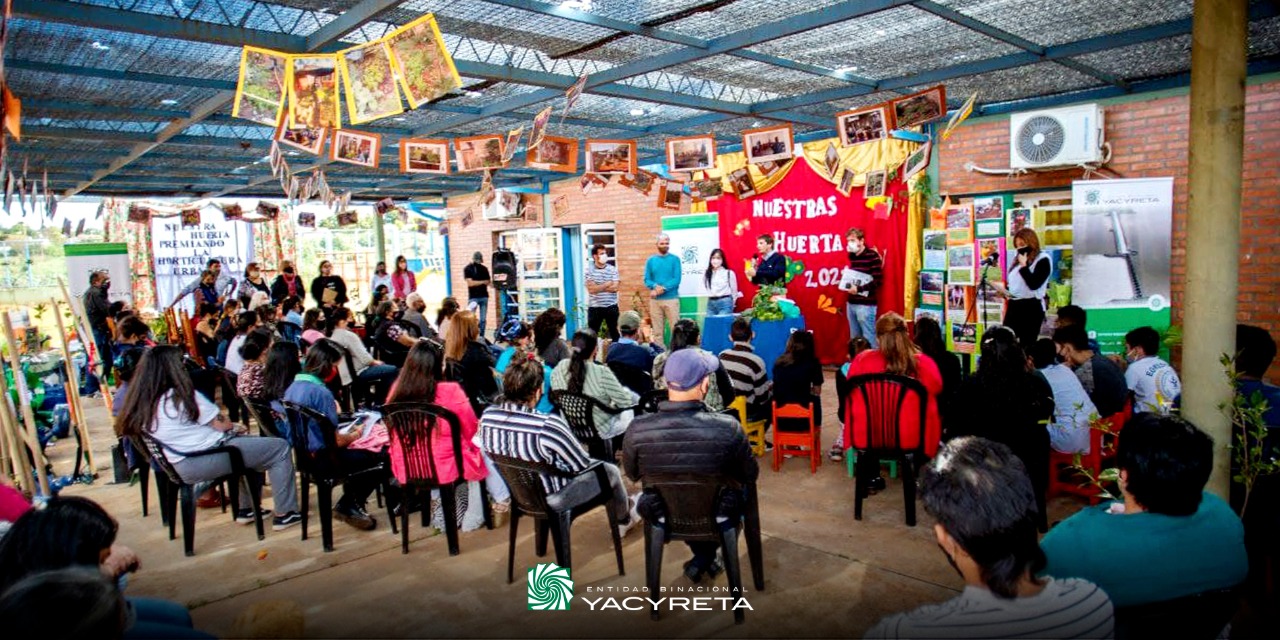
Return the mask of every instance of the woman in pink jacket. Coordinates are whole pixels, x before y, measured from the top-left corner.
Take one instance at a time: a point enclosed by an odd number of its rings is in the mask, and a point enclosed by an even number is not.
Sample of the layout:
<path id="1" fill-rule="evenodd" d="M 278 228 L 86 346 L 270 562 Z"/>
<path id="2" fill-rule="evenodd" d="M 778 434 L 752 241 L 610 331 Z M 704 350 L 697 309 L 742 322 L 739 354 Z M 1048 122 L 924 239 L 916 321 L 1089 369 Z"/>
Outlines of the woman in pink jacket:
<path id="1" fill-rule="evenodd" d="M 415 292 L 417 288 L 416 278 L 413 272 L 408 269 L 407 264 L 407 260 L 405 256 L 399 256 L 396 258 L 395 269 L 391 276 L 391 285 L 392 297 L 397 300 L 404 300 L 411 293 Z"/>

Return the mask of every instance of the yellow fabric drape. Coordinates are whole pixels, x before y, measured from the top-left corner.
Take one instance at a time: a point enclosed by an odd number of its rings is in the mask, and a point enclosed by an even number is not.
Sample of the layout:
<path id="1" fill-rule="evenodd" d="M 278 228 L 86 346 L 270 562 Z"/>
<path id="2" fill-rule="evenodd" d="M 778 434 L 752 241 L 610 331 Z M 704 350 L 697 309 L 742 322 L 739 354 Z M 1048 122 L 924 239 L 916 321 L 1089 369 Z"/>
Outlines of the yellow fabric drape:
<path id="1" fill-rule="evenodd" d="M 904 303 L 905 317 L 910 321 L 914 318 L 919 282 L 918 276 L 923 267 L 922 260 L 922 234 L 925 224 L 926 217 L 923 192 L 911 191 L 908 199 L 907 214 L 907 245 L 905 249 L 904 288 Z"/>
<path id="2" fill-rule="evenodd" d="M 830 138 L 800 144 L 800 156 L 787 162 L 771 175 L 766 178 L 757 165 L 747 164 L 745 152 L 717 154 L 717 169 L 700 172 L 706 178 L 721 178 L 726 195 L 734 193 L 726 177 L 733 172 L 746 165 L 756 188 L 757 195 L 767 192 L 785 179 L 797 158 L 802 157 L 817 174 L 833 184 L 838 184 L 842 168 L 848 168 L 857 174 L 853 186 L 863 186 L 868 172 L 878 170 L 891 170 L 901 165 L 910 153 L 918 147 L 917 143 L 893 139 L 888 139 L 846 147 L 842 147 L 838 138 Z M 829 145 L 834 145 L 840 158 L 840 163 L 833 176 L 829 174 L 825 164 L 826 151 Z"/>

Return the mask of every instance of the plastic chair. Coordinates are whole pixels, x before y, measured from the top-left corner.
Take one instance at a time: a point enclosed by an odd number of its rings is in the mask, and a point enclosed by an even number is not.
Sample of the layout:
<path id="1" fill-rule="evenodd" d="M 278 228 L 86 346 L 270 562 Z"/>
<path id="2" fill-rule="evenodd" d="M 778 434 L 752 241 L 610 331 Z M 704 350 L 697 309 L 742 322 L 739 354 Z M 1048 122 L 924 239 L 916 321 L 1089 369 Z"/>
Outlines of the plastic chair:
<path id="1" fill-rule="evenodd" d="M 299 343 L 303 330 L 301 326 L 292 322 L 282 320 L 277 323 L 276 327 L 281 339 L 288 342 Z"/>
<path id="2" fill-rule="evenodd" d="M 310 490 L 312 483 L 316 486 L 323 547 L 326 552 L 333 551 L 332 502 L 333 488 L 352 476 L 368 473 L 387 473 L 387 467 L 382 464 L 349 472 L 337 472 L 339 465 L 330 457 L 337 449 L 335 434 L 337 427 L 326 415 L 315 410 L 289 401 L 283 401 L 286 411 L 290 443 L 294 451 L 296 468 L 299 473 L 299 486 L 301 493 L 301 540 L 307 540 L 310 508 Z M 324 447 L 314 452 L 310 451 L 308 443 L 309 424 L 312 420 L 318 425 L 324 439 Z M 392 533 L 398 532 L 394 518 L 391 522 Z M 327 457 L 329 464 L 322 463 Z"/>
<path id="3" fill-rule="evenodd" d="M 196 498 L 205 488 L 226 481 L 230 483 L 229 491 L 232 504 L 238 505 L 240 482 L 242 478 L 248 483 L 258 539 L 263 541 L 265 534 L 260 505 L 261 478 L 256 472 L 246 468 L 240 451 L 234 447 L 224 446 L 197 452 L 179 452 L 151 437 L 145 435 L 134 439 L 134 444 L 138 451 L 145 451 L 148 463 L 157 467 L 170 485 L 161 491 L 162 514 L 167 515 L 170 541 L 176 538 L 176 503 L 180 498 L 184 549 L 185 556 L 194 556 L 194 542 L 196 511 Z M 227 456 L 231 470 L 229 474 L 213 480 L 194 484 L 186 482 L 167 459 L 166 450 L 191 458 L 219 455 Z"/>
<path id="4" fill-rule="evenodd" d="M 901 460 L 906 524 L 914 527 L 916 523 L 916 455 L 923 457 L 928 401 L 928 393 L 922 383 L 914 378 L 886 373 L 879 373 L 850 377 L 851 388 L 845 419 L 851 422 L 851 446 L 858 451 L 855 466 L 855 520 L 862 520 L 862 503 L 867 494 L 871 478 L 878 475 L 880 462 L 886 459 Z M 918 406 L 916 447 L 909 450 L 903 448 L 901 420 L 907 397 L 916 396 Z M 868 425 L 854 423 L 854 402 L 861 402 Z"/>
<path id="5" fill-rule="evenodd" d="M 665 388 L 660 389 L 655 389 L 642 395 L 637 407 L 637 414 L 657 413 L 659 402 L 667 401 L 669 397 L 669 391 Z"/>
<path id="6" fill-rule="evenodd" d="M 847 477 L 853 478 L 855 474 L 855 467 L 858 456 L 856 450 L 848 447 L 845 451 L 846 467 Z M 885 459 L 880 461 L 881 465 L 888 465 L 890 470 L 890 478 L 895 480 L 898 476 L 898 461 L 894 459 Z"/>
<path id="7" fill-rule="evenodd" d="M 780 471 L 784 450 L 806 452 L 810 459 L 811 473 L 816 473 L 817 468 L 821 465 L 820 442 L 821 428 L 815 424 L 812 408 L 793 403 L 780 406 L 774 401 L 773 406 L 774 455 L 772 467 L 775 472 Z M 805 431 L 782 431 L 778 429 L 779 420 L 795 419 L 808 421 L 809 428 Z"/>
<path id="8" fill-rule="evenodd" d="M 743 429 L 754 456 L 759 458 L 765 454 L 765 428 L 766 420 L 748 421 L 747 414 L 746 397 L 738 395 L 725 410 L 738 418 L 739 422 Z"/>
<path id="9" fill-rule="evenodd" d="M 430 490 L 436 489 L 440 491 L 445 529 L 450 555 L 459 555 L 456 491 L 459 486 L 466 490 L 467 481 L 463 475 L 462 440 L 462 427 L 456 414 L 441 406 L 426 402 L 397 402 L 384 405 L 383 419 L 392 442 L 399 443 L 406 477 L 401 484 L 400 528 L 402 553 L 407 554 L 409 547 L 409 508 L 412 496 L 424 491 L 427 498 L 422 513 L 423 527 L 428 526 L 431 512 Z M 452 482 L 440 483 L 435 461 L 435 432 L 442 419 L 448 426 L 458 477 Z M 481 498 L 486 528 L 493 529 L 491 510 L 486 489 L 481 482 Z M 388 500 L 388 517 L 394 521 L 395 515 Z"/>
<path id="10" fill-rule="evenodd" d="M 621 362 L 615 361 L 605 363 L 621 384 L 641 397 L 654 389 L 654 382 L 651 373 Z"/>
<path id="11" fill-rule="evenodd" d="M 613 543 L 619 575 L 625 575 L 621 536 L 619 534 L 617 517 L 609 507 L 613 497 L 613 491 L 602 462 L 596 461 L 577 473 L 566 472 L 551 464 L 527 461 L 497 454 L 490 454 L 491 459 L 512 493 L 509 530 L 508 585 L 514 581 L 514 561 L 519 521 L 522 516 L 530 516 L 536 520 L 535 552 L 538 557 L 545 557 L 548 533 L 553 541 L 556 562 L 559 566 L 570 569 L 572 565 L 570 532 L 573 520 L 598 506 L 604 506 Z M 572 480 L 586 474 L 594 474 L 598 481 L 599 493 L 591 500 L 570 510 L 556 511 L 547 504 L 548 493 L 545 479 L 554 477 Z"/>
<path id="12" fill-rule="evenodd" d="M 285 439 L 284 435 L 280 431 L 276 417 L 276 413 L 269 403 L 260 399 L 244 398 L 246 409 L 249 414 L 259 426 L 260 435 Z"/>
<path id="13" fill-rule="evenodd" d="M 726 476 L 697 474 L 656 474 L 643 477 L 646 492 L 655 493 L 662 501 L 664 517 L 657 521 L 645 520 L 646 582 L 649 594 L 660 593 L 662 559 L 665 545 L 673 540 L 714 542 L 720 545 L 730 589 L 729 597 L 740 598 L 743 592 L 738 551 L 738 533 L 745 529 L 755 589 L 764 590 L 762 549 L 754 487 L 747 489 L 743 518 L 719 522 L 717 518 L 723 492 L 743 489 L 740 484 Z M 743 624 L 746 615 L 736 607 L 733 611 L 735 624 Z M 659 610 L 651 603 L 650 620 L 659 620 Z M 746 518 L 751 513 L 755 518 Z"/>
<path id="14" fill-rule="evenodd" d="M 1241 587 L 1207 591 L 1175 599 L 1114 609 L 1114 637 L 1118 640 L 1127 640 L 1141 638 L 1184 638 L 1190 640 L 1208 640 L 1217 638 L 1234 616 L 1240 605 Z"/>
<path id="15" fill-rule="evenodd" d="M 1096 505 L 1100 500 L 1099 491 L 1084 474 L 1074 469 L 1076 454 L 1051 451 L 1049 457 L 1049 482 L 1047 492 L 1048 497 L 1068 495 L 1086 498 L 1090 505 Z M 1098 478 L 1101 473 L 1104 461 L 1114 456 L 1117 437 L 1120 431 L 1132 416 L 1132 399 L 1131 397 L 1120 411 L 1103 419 L 1110 434 L 1091 427 L 1089 434 L 1089 453 L 1080 454 L 1079 466 L 1087 470 L 1093 478 Z M 1064 472 L 1068 477 L 1063 479 Z"/>
<path id="16" fill-rule="evenodd" d="M 602 438 L 594 420 L 594 409 L 599 409 L 611 415 L 617 415 L 627 408 L 615 409 L 588 395 L 564 390 L 552 390 L 551 395 L 551 402 L 569 425 L 574 435 L 587 450 L 591 457 L 598 460 L 614 461 L 614 443 L 609 439 Z"/>

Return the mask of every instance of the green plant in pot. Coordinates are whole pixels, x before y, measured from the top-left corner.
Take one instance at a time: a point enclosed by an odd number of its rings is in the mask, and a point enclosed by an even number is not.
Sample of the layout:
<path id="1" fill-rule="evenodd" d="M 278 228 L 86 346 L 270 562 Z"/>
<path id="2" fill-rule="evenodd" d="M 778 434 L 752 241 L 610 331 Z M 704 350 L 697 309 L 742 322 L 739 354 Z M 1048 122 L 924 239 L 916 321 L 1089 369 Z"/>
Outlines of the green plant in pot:
<path id="1" fill-rule="evenodd" d="M 751 307 L 742 313 L 743 317 L 765 321 L 775 321 L 784 319 L 783 312 L 779 304 L 773 298 L 777 296 L 785 296 L 786 292 L 785 286 L 766 285 L 760 287 L 753 299 Z"/>

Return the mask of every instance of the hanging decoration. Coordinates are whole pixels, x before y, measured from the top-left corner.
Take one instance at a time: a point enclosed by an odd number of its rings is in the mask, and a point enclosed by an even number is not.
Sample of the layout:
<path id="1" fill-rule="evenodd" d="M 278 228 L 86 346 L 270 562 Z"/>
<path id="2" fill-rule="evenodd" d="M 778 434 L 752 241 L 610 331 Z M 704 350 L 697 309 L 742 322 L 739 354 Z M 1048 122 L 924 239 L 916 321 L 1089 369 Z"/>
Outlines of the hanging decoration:
<path id="1" fill-rule="evenodd" d="M 462 87 L 462 83 L 452 58 L 444 43 L 433 14 L 427 14 L 397 29 L 383 39 L 387 46 L 407 101 L 413 109 Z"/>
<path id="2" fill-rule="evenodd" d="M 563 124 L 564 119 L 583 93 L 589 76 L 585 72 L 565 91 L 566 100 L 565 105 L 560 122 Z"/>
<path id="3" fill-rule="evenodd" d="M 976 91 L 965 102 L 951 117 L 948 121 L 945 127 L 939 136 L 940 140 L 944 141 L 948 140 L 957 128 L 970 117 L 974 109 L 978 95 Z"/>
<path id="4" fill-rule="evenodd" d="M 241 118 L 273 127 L 279 122 L 285 106 L 286 91 L 289 81 L 290 60 L 288 55 L 265 49 L 246 46 L 242 50 L 238 81 L 233 106 L 232 116 Z"/>
<path id="5" fill-rule="evenodd" d="M 323 55 L 310 55 L 290 56 L 288 103 L 288 124 L 290 128 L 325 129 L 338 129 L 341 125 L 337 84 L 337 70 L 338 58 L 337 54 Z"/>
<path id="6" fill-rule="evenodd" d="M 403 108 L 392 65 L 390 52 L 385 41 L 380 40 L 343 50 L 339 54 L 350 124 L 359 124 L 403 113 Z"/>

